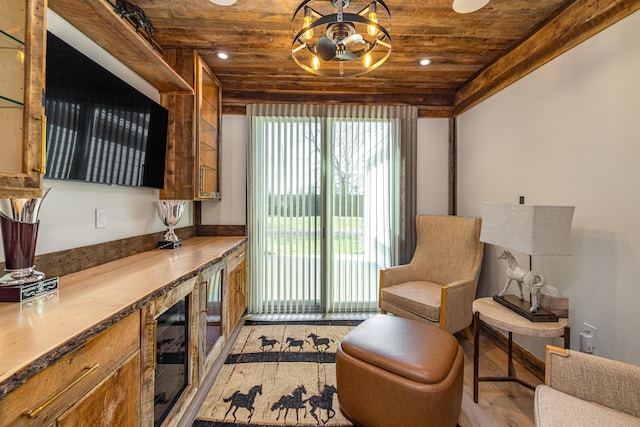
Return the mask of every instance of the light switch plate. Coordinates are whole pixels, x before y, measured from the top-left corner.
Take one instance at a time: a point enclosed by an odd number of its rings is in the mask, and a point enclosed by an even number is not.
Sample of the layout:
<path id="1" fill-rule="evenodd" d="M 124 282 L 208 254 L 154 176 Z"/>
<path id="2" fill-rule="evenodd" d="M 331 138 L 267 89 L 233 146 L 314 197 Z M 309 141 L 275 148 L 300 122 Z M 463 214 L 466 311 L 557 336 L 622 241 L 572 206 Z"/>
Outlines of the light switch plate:
<path id="1" fill-rule="evenodd" d="M 95 228 L 98 229 L 102 228 L 106 228 L 107 224 L 107 212 L 105 208 L 96 208 L 95 211 Z"/>

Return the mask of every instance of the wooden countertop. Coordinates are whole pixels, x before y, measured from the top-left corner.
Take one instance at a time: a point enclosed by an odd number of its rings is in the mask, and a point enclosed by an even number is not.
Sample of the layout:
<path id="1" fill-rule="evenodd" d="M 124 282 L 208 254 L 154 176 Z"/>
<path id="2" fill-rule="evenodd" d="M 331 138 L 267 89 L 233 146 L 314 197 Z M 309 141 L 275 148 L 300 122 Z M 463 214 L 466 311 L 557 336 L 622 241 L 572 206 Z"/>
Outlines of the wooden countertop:
<path id="1" fill-rule="evenodd" d="M 183 247 L 173 250 L 155 249 L 65 276 L 60 277 L 58 290 L 38 298 L 20 303 L 0 303 L 0 398 L 65 354 L 80 346 L 90 338 L 182 282 L 200 273 L 203 269 L 220 261 L 245 241 L 247 237 L 237 236 L 221 236 L 217 237 L 196 237 L 183 241 Z"/>

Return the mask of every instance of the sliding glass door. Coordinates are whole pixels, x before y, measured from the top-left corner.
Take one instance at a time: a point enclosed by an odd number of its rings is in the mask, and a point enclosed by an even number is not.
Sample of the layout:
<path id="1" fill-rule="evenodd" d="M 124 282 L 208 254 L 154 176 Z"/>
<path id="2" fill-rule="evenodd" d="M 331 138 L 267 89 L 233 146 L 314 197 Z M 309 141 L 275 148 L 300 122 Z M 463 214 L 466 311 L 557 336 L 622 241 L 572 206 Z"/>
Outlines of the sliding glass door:
<path id="1" fill-rule="evenodd" d="M 325 155 L 327 162 L 323 224 L 326 231 L 324 259 L 327 291 L 326 306 L 328 312 L 357 312 L 374 310 L 377 306 L 378 272 L 380 267 L 390 266 L 392 251 L 392 234 L 395 228 L 395 219 L 391 217 L 392 207 L 396 205 L 391 178 L 394 163 L 391 149 L 393 144 L 393 124 L 387 120 L 355 119 L 332 119 L 327 121 L 327 149 Z"/>
<path id="2" fill-rule="evenodd" d="M 322 247 L 321 224 L 321 122 L 307 118 L 266 118 L 259 121 L 259 136 L 252 148 L 256 167 L 253 171 L 250 233 L 252 244 L 252 277 L 251 294 L 249 300 L 253 313 L 294 313 L 322 311 L 321 260 Z"/>
<path id="3" fill-rule="evenodd" d="M 253 313 L 296 313 L 363 312 L 377 310 L 378 269 L 392 265 L 397 248 L 398 220 L 398 189 L 397 127 L 394 120 L 386 118 L 356 118 L 328 115 L 300 114 L 251 116 L 249 221 L 250 262 L 249 275 L 249 310 Z"/>

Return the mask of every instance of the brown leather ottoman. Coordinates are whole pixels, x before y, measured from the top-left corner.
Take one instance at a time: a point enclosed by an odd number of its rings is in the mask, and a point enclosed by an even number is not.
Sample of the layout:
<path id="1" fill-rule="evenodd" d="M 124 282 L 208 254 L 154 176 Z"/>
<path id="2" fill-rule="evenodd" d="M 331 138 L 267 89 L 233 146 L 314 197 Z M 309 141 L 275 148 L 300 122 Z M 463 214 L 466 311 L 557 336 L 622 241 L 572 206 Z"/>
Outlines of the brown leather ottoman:
<path id="1" fill-rule="evenodd" d="M 354 424 L 367 427 L 456 426 L 461 408 L 463 385 L 463 351 L 453 335 L 436 327 L 421 322 L 388 315 L 378 315 L 368 319 L 346 335 L 339 345 L 336 354 L 337 389 L 341 412 Z"/>

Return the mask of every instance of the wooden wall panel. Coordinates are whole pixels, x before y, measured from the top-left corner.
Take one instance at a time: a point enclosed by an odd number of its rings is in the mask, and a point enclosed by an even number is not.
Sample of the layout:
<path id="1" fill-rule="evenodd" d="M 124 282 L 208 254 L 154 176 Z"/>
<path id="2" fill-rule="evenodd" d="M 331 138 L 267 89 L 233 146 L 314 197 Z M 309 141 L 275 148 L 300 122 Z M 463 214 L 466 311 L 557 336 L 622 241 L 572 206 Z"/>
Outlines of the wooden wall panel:
<path id="1" fill-rule="evenodd" d="M 61 276 L 79 271 L 142 252 L 156 248 L 158 243 L 166 232 L 161 232 L 138 236 L 92 245 L 35 256 L 36 269 L 45 273 L 48 277 Z M 195 226 L 179 228 L 175 230 L 179 238 L 187 239 L 195 236 Z M 4 270 L 5 262 L 0 263 L 0 269 Z"/>

